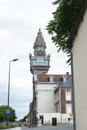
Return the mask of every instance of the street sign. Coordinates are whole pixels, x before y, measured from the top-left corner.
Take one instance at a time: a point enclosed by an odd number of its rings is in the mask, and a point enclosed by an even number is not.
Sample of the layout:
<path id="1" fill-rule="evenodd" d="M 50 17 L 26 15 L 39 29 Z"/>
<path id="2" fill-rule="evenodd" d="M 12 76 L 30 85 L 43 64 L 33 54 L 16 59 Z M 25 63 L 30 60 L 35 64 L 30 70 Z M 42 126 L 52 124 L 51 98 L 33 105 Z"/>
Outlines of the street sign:
<path id="1" fill-rule="evenodd" d="M 10 114 L 10 109 L 6 109 L 5 113 L 8 115 Z"/>

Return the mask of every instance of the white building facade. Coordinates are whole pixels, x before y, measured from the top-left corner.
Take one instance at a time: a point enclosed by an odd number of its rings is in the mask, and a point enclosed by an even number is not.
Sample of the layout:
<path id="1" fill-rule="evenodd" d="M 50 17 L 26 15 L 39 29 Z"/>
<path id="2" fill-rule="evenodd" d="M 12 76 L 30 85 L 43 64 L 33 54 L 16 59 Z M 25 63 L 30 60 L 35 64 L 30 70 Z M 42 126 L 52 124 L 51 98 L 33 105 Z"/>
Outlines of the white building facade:
<path id="1" fill-rule="evenodd" d="M 48 80 L 49 75 L 43 75 L 43 77 L 40 73 L 39 77 L 37 74 L 38 79 L 37 77 L 37 82 L 35 82 L 35 95 L 36 109 L 37 123 L 38 127 L 40 125 L 48 125 L 46 124 L 53 125 L 57 125 L 59 123 L 73 123 L 72 106 L 72 100 L 71 96 L 72 98 L 71 89 L 72 91 L 71 87 L 68 86 L 67 88 L 66 86 L 60 87 L 59 88 L 58 83 L 63 75 L 53 75 L 54 79 L 55 80 Z M 53 81 L 57 80 L 57 82 L 55 82 Z M 43 83 L 42 81 L 43 79 Z"/>
<path id="2" fill-rule="evenodd" d="M 35 89 L 36 87 L 36 91 L 37 103 L 37 115 L 38 121 L 41 120 L 41 124 L 43 125 L 44 123 L 44 125 L 48 124 L 52 124 L 52 119 L 54 118 L 58 118 L 58 113 L 54 113 L 54 90 L 57 84 L 56 83 L 52 83 L 46 82 L 48 83 L 41 82 L 43 83 L 37 83 Z M 38 124 L 39 126 L 39 123 Z"/>
<path id="3" fill-rule="evenodd" d="M 73 69 L 74 85 L 75 101 L 75 108 L 76 130 L 86 130 L 87 128 L 87 100 L 86 102 L 87 96 L 87 78 L 86 80 L 87 76 L 87 9 L 85 9 L 84 15 L 83 13 L 83 18 L 80 24 L 77 35 L 74 40 L 73 45 L 72 51 L 73 55 Z M 87 5 L 87 1 L 86 3 L 85 5 Z M 87 6 L 85 7 L 86 8 Z"/>

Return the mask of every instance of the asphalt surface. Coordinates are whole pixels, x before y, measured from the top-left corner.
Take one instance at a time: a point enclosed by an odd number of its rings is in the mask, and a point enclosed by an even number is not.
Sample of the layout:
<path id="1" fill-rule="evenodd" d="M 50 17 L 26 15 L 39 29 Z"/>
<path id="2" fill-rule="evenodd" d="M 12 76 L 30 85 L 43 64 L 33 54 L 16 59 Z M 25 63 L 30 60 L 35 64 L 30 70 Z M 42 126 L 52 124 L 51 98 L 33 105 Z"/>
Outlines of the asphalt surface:
<path id="1" fill-rule="evenodd" d="M 37 127 L 33 128 L 25 127 L 20 127 L 8 129 L 5 130 L 74 130 L 73 127 L 73 125 L 61 125 L 63 126 L 60 125 L 58 126 L 51 126 Z"/>

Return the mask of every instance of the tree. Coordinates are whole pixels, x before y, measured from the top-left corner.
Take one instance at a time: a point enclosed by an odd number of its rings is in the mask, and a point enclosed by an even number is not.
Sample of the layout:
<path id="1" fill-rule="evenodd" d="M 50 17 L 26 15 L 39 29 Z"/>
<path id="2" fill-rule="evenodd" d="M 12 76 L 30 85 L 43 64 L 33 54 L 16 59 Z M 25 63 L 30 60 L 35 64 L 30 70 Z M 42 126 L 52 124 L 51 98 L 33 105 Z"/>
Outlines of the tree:
<path id="1" fill-rule="evenodd" d="M 3 105 L 1 106 L 0 107 L 0 122 L 6 121 L 7 119 L 8 114 L 7 116 L 6 114 L 6 110 L 9 109 L 10 109 L 9 120 L 11 122 L 15 121 L 16 117 L 15 110 L 14 109 L 10 107 L 8 109 L 8 106 Z"/>
<path id="2" fill-rule="evenodd" d="M 26 121 L 26 120 L 29 116 L 29 114 L 26 115 L 22 118 L 24 119 L 18 120 L 24 122 Z"/>
<path id="3" fill-rule="evenodd" d="M 78 15 L 83 5 L 85 0 L 56 0 L 56 1 L 52 3 L 55 5 L 57 5 L 57 8 L 55 12 L 53 12 L 53 20 L 50 20 L 47 26 L 48 33 L 52 35 L 52 40 L 54 44 L 55 42 L 55 44 L 58 49 L 59 52 L 61 49 L 66 53 L 68 54 L 66 55 L 70 54 L 71 48 L 72 48 L 72 44 L 70 42 L 71 34 L 74 27 L 75 26 Z"/>

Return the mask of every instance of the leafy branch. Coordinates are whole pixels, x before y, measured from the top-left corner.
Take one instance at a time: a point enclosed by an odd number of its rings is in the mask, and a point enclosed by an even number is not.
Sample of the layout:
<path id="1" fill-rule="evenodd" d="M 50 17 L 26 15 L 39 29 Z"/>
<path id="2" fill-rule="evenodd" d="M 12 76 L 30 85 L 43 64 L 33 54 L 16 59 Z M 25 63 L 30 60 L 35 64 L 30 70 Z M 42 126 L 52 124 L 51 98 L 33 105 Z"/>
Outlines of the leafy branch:
<path id="1" fill-rule="evenodd" d="M 49 21 L 48 25 L 47 26 L 48 33 L 52 35 L 52 40 L 54 44 L 55 42 L 55 44 L 58 49 L 58 51 L 62 50 L 66 53 L 67 53 L 68 56 L 70 56 L 70 52 L 72 47 L 72 44 L 68 41 L 70 40 L 71 32 L 72 29 L 76 23 L 76 20 L 81 9 L 84 3 L 84 0 L 55 0 L 57 1 L 53 2 L 53 5 L 57 5 L 57 8 L 55 12 L 53 12 L 53 19 Z"/>

